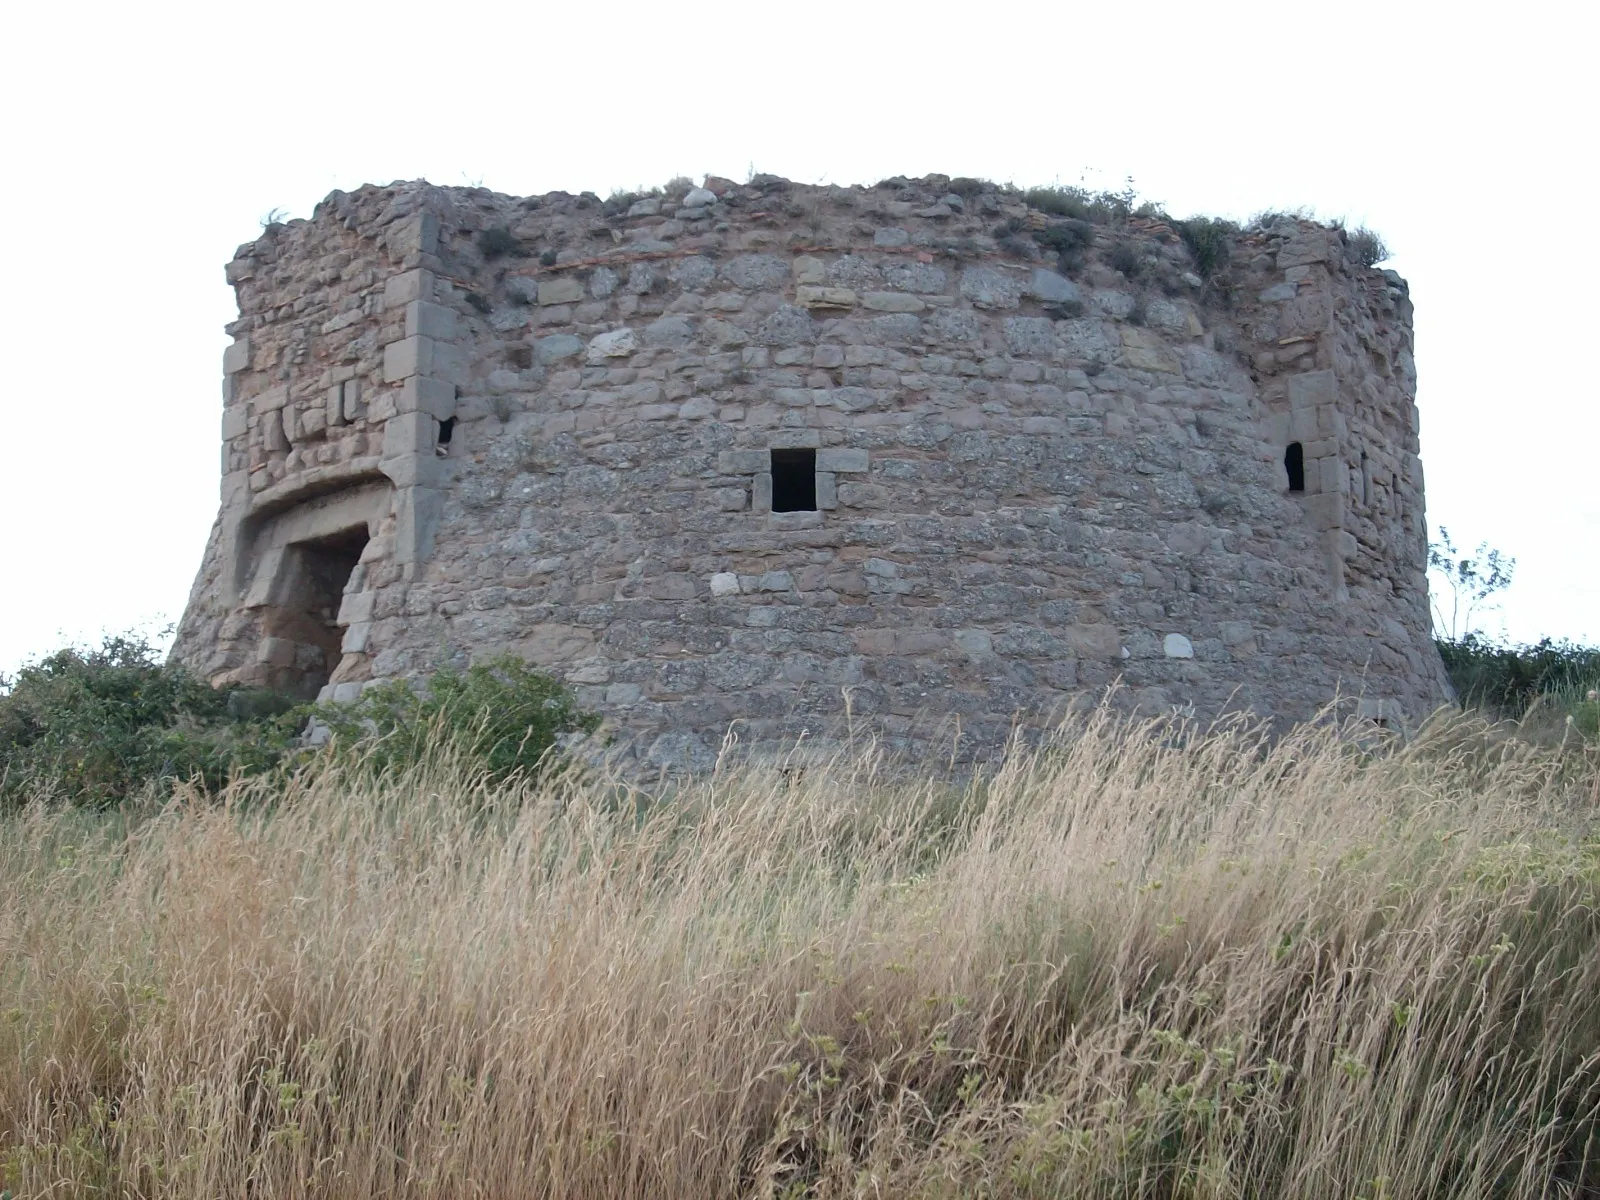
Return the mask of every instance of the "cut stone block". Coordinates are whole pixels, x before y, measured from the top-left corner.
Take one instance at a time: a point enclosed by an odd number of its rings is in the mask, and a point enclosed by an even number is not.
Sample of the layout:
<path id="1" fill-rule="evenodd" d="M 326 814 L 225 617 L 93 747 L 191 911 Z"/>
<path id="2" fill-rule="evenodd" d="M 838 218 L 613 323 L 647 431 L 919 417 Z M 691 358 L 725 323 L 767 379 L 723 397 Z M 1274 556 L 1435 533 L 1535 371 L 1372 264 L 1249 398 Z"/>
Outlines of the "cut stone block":
<path id="1" fill-rule="evenodd" d="M 1332 405 L 1336 403 L 1337 395 L 1334 375 L 1331 368 L 1289 376 L 1287 383 L 1287 392 L 1291 409 L 1309 409 L 1321 405 Z"/>
<path id="2" fill-rule="evenodd" d="M 925 302 L 917 296 L 891 292 L 875 292 L 866 294 L 862 300 L 863 306 L 869 310 L 890 313 L 914 313 L 922 311 L 926 306 Z"/>
<path id="3" fill-rule="evenodd" d="M 388 459 L 410 454 L 431 454 L 435 448 L 439 422 L 428 413 L 422 412 L 401 413 L 387 420 L 384 429 L 384 458 Z"/>
<path id="4" fill-rule="evenodd" d="M 771 463 L 770 453 L 765 450 L 725 450 L 718 453 L 717 468 L 719 473 L 733 475 L 753 474 L 766 470 Z"/>
<path id="5" fill-rule="evenodd" d="M 418 300 L 431 301 L 435 293 L 435 277 L 432 271 L 418 268 L 391 277 L 386 281 L 383 296 L 383 305 L 386 309 L 400 307 Z"/>
<path id="6" fill-rule="evenodd" d="M 251 358 L 251 344 L 249 338 L 240 338 L 225 349 L 223 357 L 223 369 L 225 375 L 231 375 L 249 369 Z"/>
<path id="7" fill-rule="evenodd" d="M 845 309 L 853 307 L 857 302 L 857 295 L 853 290 L 846 288 L 806 285 L 796 288 L 796 303 L 808 309 L 831 308 Z"/>
<path id="8" fill-rule="evenodd" d="M 537 297 L 539 306 L 547 306 L 580 302 L 584 297 L 584 287 L 581 280 L 569 276 L 543 280 L 539 282 Z"/>
<path id="9" fill-rule="evenodd" d="M 424 376 L 413 376 L 405 380 L 395 396 L 395 407 L 398 414 L 420 412 L 429 414 L 436 420 L 443 421 L 455 415 L 457 404 L 457 390 L 454 384 Z"/>
<path id="10" fill-rule="evenodd" d="M 859 449 L 832 448 L 818 450 L 815 468 L 819 471 L 853 473 L 863 473 L 869 470 L 869 454 L 867 450 Z"/>
<path id="11" fill-rule="evenodd" d="M 448 307 L 418 299 L 406 305 L 405 314 L 405 330 L 408 337 L 423 336 L 449 341 L 456 336 L 456 313 Z"/>

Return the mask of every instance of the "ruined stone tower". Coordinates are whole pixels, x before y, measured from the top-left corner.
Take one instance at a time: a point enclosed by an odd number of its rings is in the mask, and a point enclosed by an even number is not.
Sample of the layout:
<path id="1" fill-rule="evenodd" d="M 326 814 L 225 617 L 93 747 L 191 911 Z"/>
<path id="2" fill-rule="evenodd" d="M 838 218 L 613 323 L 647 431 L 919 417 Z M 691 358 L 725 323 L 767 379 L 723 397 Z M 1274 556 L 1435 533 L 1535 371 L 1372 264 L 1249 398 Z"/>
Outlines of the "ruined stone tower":
<path id="1" fill-rule="evenodd" d="M 1288 216 L 1233 236 L 1228 260 L 1199 264 L 1169 222 L 1122 214 L 1094 225 L 1039 211 L 1014 190 L 941 176 L 864 188 L 811 187 L 763 177 L 618 202 L 561 193 L 527 199 L 418 182 L 332 193 L 309 219 L 271 227 L 228 265 L 241 313 L 224 359 L 221 506 L 173 653 L 209 678 L 349 699 L 366 683 L 508 650 L 562 675 L 653 759 L 696 761 L 736 722 L 748 742 L 779 742 L 845 713 L 896 739 L 950 716 L 979 743 L 1121 680 L 1121 703 L 1304 718 L 1340 693 L 1382 720 L 1426 713 L 1449 689 L 1430 637 L 1410 304 L 1400 277 L 1363 266 L 1341 231 Z"/>

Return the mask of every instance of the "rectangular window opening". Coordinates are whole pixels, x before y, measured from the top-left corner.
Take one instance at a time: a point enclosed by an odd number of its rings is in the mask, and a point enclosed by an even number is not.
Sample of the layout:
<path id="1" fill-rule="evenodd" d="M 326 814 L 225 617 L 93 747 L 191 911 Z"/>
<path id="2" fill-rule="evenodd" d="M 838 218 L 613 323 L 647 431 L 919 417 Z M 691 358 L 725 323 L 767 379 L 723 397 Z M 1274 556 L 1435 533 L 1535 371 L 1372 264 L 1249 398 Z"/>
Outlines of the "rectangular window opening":
<path id="1" fill-rule="evenodd" d="M 771 450 L 772 506 L 773 512 L 816 511 L 816 450 L 807 449 L 775 449 Z"/>

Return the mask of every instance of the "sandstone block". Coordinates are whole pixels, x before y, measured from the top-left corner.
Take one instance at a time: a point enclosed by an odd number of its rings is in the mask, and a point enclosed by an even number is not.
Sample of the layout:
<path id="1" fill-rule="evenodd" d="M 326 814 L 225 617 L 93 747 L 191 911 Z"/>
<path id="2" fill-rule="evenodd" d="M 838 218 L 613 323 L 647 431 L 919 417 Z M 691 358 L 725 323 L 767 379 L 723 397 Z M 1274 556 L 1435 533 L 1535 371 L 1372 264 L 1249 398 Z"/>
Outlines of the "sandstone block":
<path id="1" fill-rule="evenodd" d="M 348 423 L 362 419 L 367 415 L 363 401 L 362 381 L 355 379 L 348 379 L 341 384 L 341 402 L 344 421 Z"/>
<path id="2" fill-rule="evenodd" d="M 774 449 L 816 448 L 820 446 L 820 431 L 814 428 L 784 428 L 772 430 L 769 435 L 769 445 Z"/>
<path id="3" fill-rule="evenodd" d="M 386 460 L 406 455 L 431 455 L 435 449 L 439 421 L 424 411 L 397 414 L 385 423 L 384 432 L 383 455 Z"/>
<path id="4" fill-rule="evenodd" d="M 359 622 L 366 622 L 372 620 L 377 593 L 370 591 L 363 591 L 347 594 L 343 597 L 336 620 L 337 624 L 347 626 Z"/>
<path id="5" fill-rule="evenodd" d="M 587 362 L 598 363 L 608 358 L 631 356 L 638 346 L 637 336 L 632 328 L 624 328 L 595 336 L 590 342 L 586 355 Z"/>
<path id="6" fill-rule="evenodd" d="M 1120 335 L 1123 345 L 1123 361 L 1132 369 L 1160 373 L 1181 374 L 1182 366 L 1175 351 L 1158 335 L 1146 329 L 1130 325 L 1123 325 L 1120 329 Z"/>
<path id="7" fill-rule="evenodd" d="M 1308 409 L 1323 405 L 1334 405 L 1337 401 L 1336 381 L 1332 369 L 1324 369 L 1290 376 L 1287 381 L 1287 393 L 1291 409 Z"/>
<path id="8" fill-rule="evenodd" d="M 558 334 L 538 339 L 535 343 L 535 354 L 541 364 L 548 365 L 577 355 L 586 349 L 582 339 L 570 334 Z"/>
<path id="9" fill-rule="evenodd" d="M 429 338 L 418 336 L 405 338 L 384 347 L 384 377 L 387 382 L 398 382 L 415 375 L 431 376 L 456 383 L 463 382 L 465 377 L 465 355 L 461 348 Z"/>
<path id="10" fill-rule="evenodd" d="M 260 422 L 264 446 L 271 454 L 288 450 L 290 445 L 290 427 L 292 423 L 292 410 L 276 409 L 266 413 Z"/>
<path id="11" fill-rule="evenodd" d="M 976 659 L 989 657 L 993 651 L 993 639 L 989 631 L 979 628 L 957 630 L 954 639 L 956 646 L 970 657 Z"/>
<path id="12" fill-rule="evenodd" d="M 838 486 L 839 502 L 842 507 L 855 508 L 885 508 L 889 500 L 889 494 L 886 488 L 877 485 L 858 483 L 840 483 Z"/>
<path id="13" fill-rule="evenodd" d="M 801 510 L 795 511 L 769 513 L 767 519 L 767 528 L 776 531 L 794 531 L 821 528 L 823 523 L 821 511 Z"/>
<path id="14" fill-rule="evenodd" d="M 399 455 L 380 459 L 378 469 L 398 488 L 437 487 L 444 481 L 445 465 L 435 454 L 408 452 Z"/>
<path id="15" fill-rule="evenodd" d="M 874 311 L 892 313 L 914 313 L 922 311 L 926 308 L 925 302 L 917 296 L 900 293 L 886 292 L 875 292 L 864 295 L 862 302 L 865 308 Z"/>
<path id="16" fill-rule="evenodd" d="M 1120 657 L 1122 646 L 1120 635 L 1116 627 L 1108 624 L 1077 624 L 1066 627 L 1065 639 L 1079 657 L 1091 659 L 1112 660 Z"/>
<path id="17" fill-rule="evenodd" d="M 447 341 L 456 337 L 456 315 L 453 309 L 427 301 L 417 300 L 407 304 L 405 308 L 405 329 L 407 337 L 423 336 Z"/>
<path id="18" fill-rule="evenodd" d="M 857 295 L 852 289 L 821 286 L 803 285 L 796 288 L 796 302 L 807 309 L 832 308 L 845 309 L 853 307 L 857 302 Z"/>
<path id="19" fill-rule="evenodd" d="M 1342 527 L 1343 517 L 1344 497 L 1341 493 L 1306 495 L 1298 498 L 1312 528 L 1319 531 L 1330 530 Z"/>
<path id="20" fill-rule="evenodd" d="M 231 375 L 249 369 L 252 351 L 250 340 L 246 337 L 237 340 L 225 349 L 223 357 L 223 370 L 225 375 Z"/>
<path id="21" fill-rule="evenodd" d="M 406 379 L 399 390 L 394 393 L 396 414 L 425 413 L 439 422 L 455 415 L 457 403 L 457 390 L 454 384 L 425 376 L 413 376 Z"/>
<path id="22" fill-rule="evenodd" d="M 437 490 L 423 487 L 411 487 L 398 490 L 395 500 L 395 561 L 401 565 L 426 561 L 432 555 L 434 538 L 442 511 L 442 496 Z"/>
<path id="23" fill-rule="evenodd" d="M 754 474 L 768 469 L 771 461 L 770 452 L 765 450 L 725 450 L 718 453 L 717 468 L 719 473 L 727 475 Z"/>
<path id="24" fill-rule="evenodd" d="M 752 511 L 769 514 L 772 510 L 773 489 L 771 472 L 764 471 L 753 476 L 752 491 Z"/>
<path id="25" fill-rule="evenodd" d="M 798 285 L 821 285 L 827 283 L 827 273 L 826 264 L 820 259 L 810 256 L 801 256 L 794 259 L 791 265 L 794 282 Z"/>
<path id="26" fill-rule="evenodd" d="M 431 301 L 435 294 L 435 274 L 419 267 L 390 277 L 385 283 L 382 302 L 385 309 L 398 308 L 417 301 Z"/>
<path id="27" fill-rule="evenodd" d="M 815 467 L 819 471 L 853 473 L 863 473 L 869 470 L 869 452 L 863 449 L 832 448 L 818 450 Z"/>
<path id="28" fill-rule="evenodd" d="M 580 302 L 584 297 L 584 286 L 581 280 L 571 276 L 564 276 L 551 279 L 541 280 L 538 286 L 537 301 L 540 306 L 547 306 Z"/>
<path id="29" fill-rule="evenodd" d="M 392 255 L 401 258 L 422 254 L 433 254 L 437 252 L 439 227 L 438 219 L 431 213 L 419 212 L 395 223 L 387 239 Z"/>

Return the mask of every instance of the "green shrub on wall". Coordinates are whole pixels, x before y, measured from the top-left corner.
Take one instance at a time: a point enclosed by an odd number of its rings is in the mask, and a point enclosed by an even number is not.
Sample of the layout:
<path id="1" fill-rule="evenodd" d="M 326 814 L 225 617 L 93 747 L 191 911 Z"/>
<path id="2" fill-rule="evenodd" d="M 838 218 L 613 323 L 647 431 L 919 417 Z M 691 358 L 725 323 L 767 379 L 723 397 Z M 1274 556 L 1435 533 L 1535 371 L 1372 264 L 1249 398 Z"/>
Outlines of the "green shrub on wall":
<path id="1" fill-rule="evenodd" d="M 217 691 L 179 666 L 164 663 L 146 639 L 135 634 L 106 637 L 99 648 L 67 647 L 0 679 L 0 802 L 13 805 L 28 796 L 47 795 L 93 806 L 106 806 L 133 797 L 148 785 L 197 778 L 210 787 L 220 786 L 233 770 L 256 771 L 277 763 L 293 736 L 282 716 L 289 704 L 278 698 L 232 689 Z"/>
<path id="2" fill-rule="evenodd" d="M 300 736 L 313 719 L 332 731 L 335 751 L 353 751 L 378 769 L 405 767 L 444 747 L 498 780 L 539 765 L 566 733 L 593 731 L 600 717 L 582 710 L 566 685 L 510 656 L 460 672 L 444 669 L 417 687 L 396 681 L 369 687 L 353 705 L 301 706 L 289 698 L 247 689 L 214 689 L 178 665 L 166 663 L 146 639 L 132 634 L 107 637 L 99 648 L 66 648 L 0 679 L 0 806 L 15 807 L 36 798 L 104 808 L 190 780 L 214 791 L 236 775 L 257 774 L 299 761 L 315 751 Z"/>
<path id="3" fill-rule="evenodd" d="M 368 687 L 356 703 L 318 708 L 315 716 L 332 730 L 336 746 L 358 746 L 367 763 L 380 769 L 405 768 L 445 745 L 498 781 L 516 772 L 533 770 L 546 760 L 564 734 L 592 732 L 600 723 L 599 715 L 583 710 L 564 683 L 507 654 L 461 672 L 445 669 L 434 673 L 425 686 L 415 687 L 399 680 Z"/>

